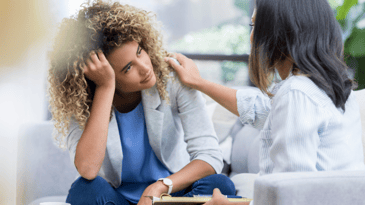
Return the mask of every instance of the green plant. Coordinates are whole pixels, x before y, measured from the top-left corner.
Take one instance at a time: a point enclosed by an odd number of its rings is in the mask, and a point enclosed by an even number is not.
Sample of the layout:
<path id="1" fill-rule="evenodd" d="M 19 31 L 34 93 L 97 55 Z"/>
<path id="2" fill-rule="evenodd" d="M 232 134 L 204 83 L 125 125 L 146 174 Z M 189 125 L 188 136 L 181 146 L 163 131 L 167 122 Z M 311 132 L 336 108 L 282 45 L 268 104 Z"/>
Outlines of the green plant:
<path id="1" fill-rule="evenodd" d="M 223 73 L 222 77 L 222 81 L 225 83 L 230 82 L 228 81 L 233 81 L 235 78 L 237 71 L 242 68 L 247 67 L 247 64 L 243 62 L 242 62 L 225 61 L 221 63 L 221 68 Z"/>
<path id="2" fill-rule="evenodd" d="M 247 64 L 243 62 L 223 61 L 225 62 L 221 62 L 222 75 L 222 79 L 224 83 L 226 83 L 235 79 L 236 74 L 238 70 L 242 68 L 247 67 Z M 238 49 L 242 46 L 242 42 L 244 42 L 244 38 L 247 38 L 247 35 L 245 35 L 239 34 L 236 39 L 232 39 L 229 45 L 229 47 L 233 52 L 235 54 L 240 54 L 239 50 Z M 250 0 L 234 0 L 234 4 L 237 8 L 241 10 L 243 16 L 248 16 L 249 14 L 249 8 Z"/>
<path id="3" fill-rule="evenodd" d="M 358 84 L 358 89 L 362 89 L 365 88 L 365 5 L 364 0 L 344 0 L 342 4 L 336 7 L 336 18 L 340 25 L 343 31 L 344 51 L 345 56 L 345 60 L 348 66 L 354 70 L 354 77 Z M 330 0 L 333 2 L 334 0 Z"/>

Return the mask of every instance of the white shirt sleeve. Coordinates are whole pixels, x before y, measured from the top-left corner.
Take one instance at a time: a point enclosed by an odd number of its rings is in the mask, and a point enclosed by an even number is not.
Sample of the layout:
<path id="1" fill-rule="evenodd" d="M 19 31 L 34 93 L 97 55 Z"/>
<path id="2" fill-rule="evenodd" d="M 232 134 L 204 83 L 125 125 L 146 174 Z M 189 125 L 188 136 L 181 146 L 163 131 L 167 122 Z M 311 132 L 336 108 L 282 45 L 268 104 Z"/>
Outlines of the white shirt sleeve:
<path id="1" fill-rule="evenodd" d="M 320 141 L 318 132 L 326 125 L 325 115 L 321 112 L 322 109 L 315 102 L 302 92 L 297 90 L 293 90 L 275 99 L 272 107 L 269 124 L 269 133 L 272 141 L 272 145 L 269 150 L 271 159 L 273 163 L 273 173 L 278 172 L 305 171 L 317 171 L 316 165 L 317 157 L 317 153 Z"/>
<path id="2" fill-rule="evenodd" d="M 258 88 L 254 87 L 248 87 L 246 88 L 237 90 L 236 96 L 237 100 L 237 107 L 240 119 L 243 124 L 250 124 L 254 127 L 258 129 L 262 129 L 264 125 L 268 115 L 271 109 L 271 99 L 267 96 L 262 93 Z"/>

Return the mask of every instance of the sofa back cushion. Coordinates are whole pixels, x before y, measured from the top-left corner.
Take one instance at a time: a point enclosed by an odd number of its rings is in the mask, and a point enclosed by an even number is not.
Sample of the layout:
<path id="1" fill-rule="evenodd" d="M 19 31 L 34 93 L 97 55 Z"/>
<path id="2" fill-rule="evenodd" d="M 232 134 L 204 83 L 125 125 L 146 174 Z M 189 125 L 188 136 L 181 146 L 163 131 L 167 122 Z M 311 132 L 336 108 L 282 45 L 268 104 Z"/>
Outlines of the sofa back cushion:
<path id="1" fill-rule="evenodd" d="M 248 124 L 242 125 L 241 121 L 237 117 L 237 120 L 231 130 L 230 135 L 232 138 L 231 164 L 231 171 L 230 178 L 237 174 L 242 173 L 259 173 L 259 131 Z"/>
<path id="2" fill-rule="evenodd" d="M 361 89 L 363 90 L 355 91 L 354 92 L 359 105 L 360 111 L 361 120 L 362 128 L 362 140 L 363 144 L 364 158 L 364 163 L 365 161 L 365 89 Z"/>
<path id="3" fill-rule="evenodd" d="M 19 132 L 17 164 L 17 204 L 29 204 L 30 202 L 42 197 L 53 196 L 67 195 L 72 183 L 76 179 L 77 173 L 75 166 L 71 163 L 68 152 L 61 149 L 56 146 L 53 139 L 52 134 L 54 127 L 53 123 L 50 121 L 27 123 L 22 125 Z"/>

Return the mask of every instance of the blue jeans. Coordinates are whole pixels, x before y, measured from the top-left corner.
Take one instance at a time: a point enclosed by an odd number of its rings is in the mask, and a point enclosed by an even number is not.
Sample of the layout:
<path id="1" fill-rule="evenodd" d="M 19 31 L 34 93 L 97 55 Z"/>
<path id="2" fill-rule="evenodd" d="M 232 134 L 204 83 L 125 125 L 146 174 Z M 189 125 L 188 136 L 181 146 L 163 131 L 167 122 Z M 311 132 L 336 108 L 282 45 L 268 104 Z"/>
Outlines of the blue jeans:
<path id="1" fill-rule="evenodd" d="M 86 205 L 129 205 L 133 204 L 128 201 L 115 189 L 101 177 L 97 176 L 94 180 L 88 180 L 80 177 L 72 184 L 67 197 L 66 202 L 75 205 L 85 204 Z M 235 195 L 235 187 L 233 183 L 229 178 L 224 175 L 218 174 L 214 174 L 201 179 L 195 182 L 190 186 L 183 190 L 170 194 L 173 196 L 185 196 L 190 197 L 194 195 L 203 194 L 212 194 L 214 188 L 219 188 L 223 195 Z"/>

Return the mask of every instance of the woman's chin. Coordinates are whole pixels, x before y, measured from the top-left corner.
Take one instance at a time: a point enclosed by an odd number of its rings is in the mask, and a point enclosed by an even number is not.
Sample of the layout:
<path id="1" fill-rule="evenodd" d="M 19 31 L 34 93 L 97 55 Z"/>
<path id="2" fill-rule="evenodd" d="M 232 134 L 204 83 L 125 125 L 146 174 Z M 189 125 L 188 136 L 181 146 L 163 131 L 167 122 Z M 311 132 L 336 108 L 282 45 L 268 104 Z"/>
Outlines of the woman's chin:
<path id="1" fill-rule="evenodd" d="M 156 77 L 154 76 L 147 82 L 146 83 L 146 88 L 144 89 L 148 89 L 153 87 L 156 83 Z"/>

